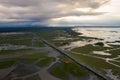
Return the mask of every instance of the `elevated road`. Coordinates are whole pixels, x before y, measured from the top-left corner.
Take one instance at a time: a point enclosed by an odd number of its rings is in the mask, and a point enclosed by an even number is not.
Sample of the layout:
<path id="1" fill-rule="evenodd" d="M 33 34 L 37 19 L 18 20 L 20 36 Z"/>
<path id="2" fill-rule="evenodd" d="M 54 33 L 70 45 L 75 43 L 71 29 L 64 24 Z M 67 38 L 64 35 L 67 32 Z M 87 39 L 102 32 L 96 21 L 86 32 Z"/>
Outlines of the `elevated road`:
<path id="1" fill-rule="evenodd" d="M 100 73 L 87 65 L 79 61 L 70 55 L 63 51 L 59 49 L 52 44 L 45 40 L 46 39 L 40 38 L 41 41 L 45 43 L 45 44 L 49 46 L 60 53 L 60 54 L 64 55 L 72 60 L 79 65 L 83 67 L 92 72 L 96 75 L 100 77 L 105 80 L 111 80 L 109 79 L 105 76 Z"/>

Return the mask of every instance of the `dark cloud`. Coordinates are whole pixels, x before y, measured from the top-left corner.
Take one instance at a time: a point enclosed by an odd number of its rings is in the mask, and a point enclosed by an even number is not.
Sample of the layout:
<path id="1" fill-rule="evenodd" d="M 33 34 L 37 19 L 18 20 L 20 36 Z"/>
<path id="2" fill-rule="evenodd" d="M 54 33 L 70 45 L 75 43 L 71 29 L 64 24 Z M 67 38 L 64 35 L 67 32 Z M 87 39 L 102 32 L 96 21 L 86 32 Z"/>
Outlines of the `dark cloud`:
<path id="1" fill-rule="evenodd" d="M 0 21 L 14 21 L 27 20 L 29 21 L 38 23 L 38 22 L 42 23 L 46 24 L 44 23 L 49 23 L 51 19 L 56 18 L 58 18 L 70 16 L 79 16 L 94 15 L 94 16 L 97 15 L 101 15 L 105 13 L 103 12 L 94 12 L 94 10 L 102 6 L 110 1 L 111 0 L 0 0 L 0 19 L 1 17 Z M 75 9 L 79 8 L 77 9 L 82 8 L 88 8 L 92 11 L 85 12 L 81 11 L 75 11 Z"/>
<path id="2" fill-rule="evenodd" d="M 2 5 L 9 6 L 22 6 L 20 7 L 33 6 L 39 4 L 39 0 L 0 0 L 0 2 Z"/>

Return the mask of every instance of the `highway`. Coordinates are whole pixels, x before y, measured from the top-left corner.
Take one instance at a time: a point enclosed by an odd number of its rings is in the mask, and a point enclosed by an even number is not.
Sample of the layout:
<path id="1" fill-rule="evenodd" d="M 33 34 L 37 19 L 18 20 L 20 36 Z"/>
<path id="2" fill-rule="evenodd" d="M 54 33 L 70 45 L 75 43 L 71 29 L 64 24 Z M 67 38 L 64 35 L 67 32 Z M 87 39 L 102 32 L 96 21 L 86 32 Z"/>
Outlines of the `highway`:
<path id="1" fill-rule="evenodd" d="M 109 79 L 105 76 L 100 73 L 94 69 L 83 63 L 79 61 L 67 53 L 59 49 L 52 44 L 50 43 L 46 40 L 42 38 L 40 38 L 41 41 L 45 43 L 45 44 L 49 46 L 60 53 L 60 54 L 64 55 L 72 60 L 79 65 L 83 67 L 92 72 L 96 75 L 104 79 L 105 80 L 111 80 Z"/>

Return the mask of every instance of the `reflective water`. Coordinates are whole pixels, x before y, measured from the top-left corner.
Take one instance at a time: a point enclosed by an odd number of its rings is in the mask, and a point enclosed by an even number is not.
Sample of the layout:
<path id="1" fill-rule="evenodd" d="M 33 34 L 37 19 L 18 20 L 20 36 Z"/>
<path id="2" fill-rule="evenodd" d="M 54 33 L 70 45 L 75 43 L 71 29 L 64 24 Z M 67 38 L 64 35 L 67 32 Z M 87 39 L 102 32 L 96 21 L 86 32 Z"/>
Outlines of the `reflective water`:
<path id="1" fill-rule="evenodd" d="M 91 54 L 103 55 L 111 56 L 113 54 L 107 53 L 106 53 L 103 51 L 93 51 L 93 53 Z"/>
<path id="2" fill-rule="evenodd" d="M 79 47 L 84 46 L 88 44 L 93 44 L 99 41 L 97 40 L 93 40 L 89 42 L 90 41 L 83 40 L 85 41 L 75 41 L 70 43 L 69 45 L 65 45 L 60 48 L 70 50 L 77 47 Z"/>
<path id="3" fill-rule="evenodd" d="M 73 28 L 73 30 L 79 33 L 82 33 L 84 35 L 82 36 L 92 37 L 101 38 L 105 40 L 103 41 L 113 41 L 120 40 L 120 28 Z"/>
<path id="4" fill-rule="evenodd" d="M 85 40 L 83 41 L 76 41 L 72 42 L 68 45 L 63 46 L 60 48 L 64 49 L 68 49 L 66 50 L 72 49 L 78 47 L 84 46 L 88 44 L 93 44 L 100 41 L 105 43 L 105 45 L 105 46 L 109 47 L 108 44 L 116 45 L 120 45 L 120 42 L 114 42 L 116 41 L 120 41 L 120 28 L 73 28 L 72 30 L 79 33 L 81 33 L 83 34 L 79 36 L 82 36 L 91 37 L 103 39 L 104 40 L 99 40 L 93 39 L 90 41 Z M 110 42 L 108 43 L 105 42 Z"/>

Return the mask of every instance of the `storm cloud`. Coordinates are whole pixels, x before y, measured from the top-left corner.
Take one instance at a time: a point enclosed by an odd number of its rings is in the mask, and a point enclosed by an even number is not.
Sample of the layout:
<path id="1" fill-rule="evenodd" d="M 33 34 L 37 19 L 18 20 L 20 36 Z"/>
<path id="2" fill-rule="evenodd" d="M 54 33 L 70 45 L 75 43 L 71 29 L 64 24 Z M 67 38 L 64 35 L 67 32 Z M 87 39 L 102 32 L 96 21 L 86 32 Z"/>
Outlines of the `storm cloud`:
<path id="1" fill-rule="evenodd" d="M 92 16 L 103 15 L 107 12 L 95 12 L 95 10 L 108 3 L 111 0 L 0 0 L 0 22 L 23 22 L 23 21 L 27 22 L 31 22 L 31 24 L 35 24 L 38 23 L 43 25 L 47 25 L 51 23 L 52 21 L 53 23 L 52 19 L 60 18 L 64 17 L 75 16 Z M 87 11 L 82 10 L 82 9 L 86 9 Z"/>

